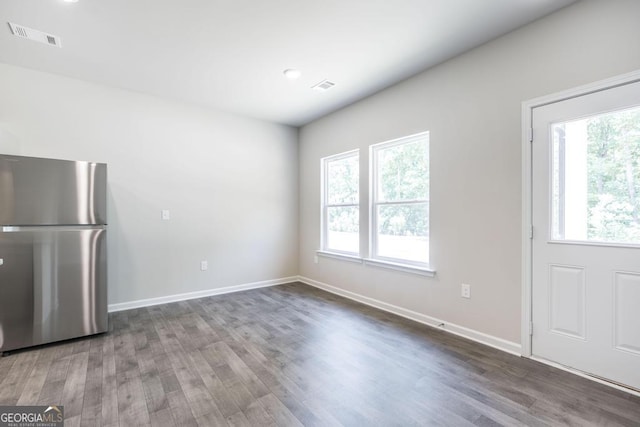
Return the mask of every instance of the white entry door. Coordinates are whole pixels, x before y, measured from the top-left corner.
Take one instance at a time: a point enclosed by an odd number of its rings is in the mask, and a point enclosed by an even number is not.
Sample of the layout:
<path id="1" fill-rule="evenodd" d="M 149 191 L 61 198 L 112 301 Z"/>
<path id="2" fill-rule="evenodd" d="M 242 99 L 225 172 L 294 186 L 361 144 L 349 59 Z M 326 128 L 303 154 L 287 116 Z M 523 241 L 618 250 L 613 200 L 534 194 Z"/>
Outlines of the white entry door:
<path id="1" fill-rule="evenodd" d="M 640 390 L 640 83 L 636 82 L 539 107 L 533 108 L 532 183 L 533 258 L 532 263 L 532 317 L 533 323 L 532 356 L 555 362 L 635 389 Z"/>

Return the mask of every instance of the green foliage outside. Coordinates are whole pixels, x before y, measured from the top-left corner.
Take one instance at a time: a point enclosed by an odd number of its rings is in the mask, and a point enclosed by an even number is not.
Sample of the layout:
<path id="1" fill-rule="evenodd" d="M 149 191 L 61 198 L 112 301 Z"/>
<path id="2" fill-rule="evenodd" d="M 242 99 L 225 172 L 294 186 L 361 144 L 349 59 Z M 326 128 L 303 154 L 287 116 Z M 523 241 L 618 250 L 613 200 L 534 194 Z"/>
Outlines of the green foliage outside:
<path id="1" fill-rule="evenodd" d="M 350 233 L 358 233 L 359 229 L 359 209 L 356 207 L 332 207 L 328 209 L 328 216 L 329 230 L 332 231 Z"/>
<path id="2" fill-rule="evenodd" d="M 426 140 L 386 148 L 378 151 L 379 180 L 381 184 L 378 195 L 378 200 L 386 202 L 397 202 L 421 200 L 425 203 L 413 204 L 398 204 L 381 206 L 378 213 L 379 233 L 397 236 L 428 236 L 428 215 L 429 175 L 428 143 Z M 358 204 L 359 175 L 358 160 L 356 156 L 330 162 L 327 168 L 328 204 Z M 358 233 L 359 211 L 358 207 L 328 207 L 329 229 L 332 231 Z"/>
<path id="3" fill-rule="evenodd" d="M 418 204 L 399 204 L 380 206 L 378 213 L 378 230 L 380 234 L 400 236 L 428 236 L 428 209 L 429 187 L 429 167 L 428 144 L 426 140 L 391 147 L 383 149 L 378 152 L 378 171 L 381 185 L 378 189 L 378 200 L 388 202 L 416 201 L 421 200 L 426 202 Z"/>
<path id="4" fill-rule="evenodd" d="M 630 110 L 603 115 L 588 120 L 587 128 L 588 136 L 587 156 L 588 168 L 588 240 L 640 243 L 640 107 Z"/>
<path id="5" fill-rule="evenodd" d="M 328 184 L 328 204 L 356 204 L 359 202 L 358 197 L 359 191 L 359 156 L 354 156 L 332 161 L 327 164 Z"/>
<path id="6" fill-rule="evenodd" d="M 359 204 L 359 156 L 353 156 L 343 159 L 328 162 L 327 169 L 328 200 L 328 204 Z M 330 231 L 357 233 L 359 229 L 359 211 L 358 207 L 330 207 L 328 210 L 328 225 Z"/>

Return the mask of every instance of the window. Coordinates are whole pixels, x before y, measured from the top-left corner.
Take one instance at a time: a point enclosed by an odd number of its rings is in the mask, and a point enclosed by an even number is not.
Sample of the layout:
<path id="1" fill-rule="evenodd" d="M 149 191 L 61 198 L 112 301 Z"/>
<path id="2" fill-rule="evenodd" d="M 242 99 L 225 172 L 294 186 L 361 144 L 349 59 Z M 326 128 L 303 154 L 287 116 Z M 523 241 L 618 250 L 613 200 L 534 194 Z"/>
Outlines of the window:
<path id="1" fill-rule="evenodd" d="M 551 235 L 553 240 L 582 241 L 640 245 L 640 106 L 629 109 L 615 111 L 567 122 L 552 124 L 552 212 Z"/>
<path id="2" fill-rule="evenodd" d="M 322 220 L 322 249 L 328 251 L 359 255 L 359 151 L 350 152 L 322 159 L 323 183 Z"/>
<path id="3" fill-rule="evenodd" d="M 429 262 L 429 141 L 427 132 L 371 146 L 372 174 L 372 239 L 372 258 L 385 261 L 422 266 L 427 266 Z"/>
<path id="4" fill-rule="evenodd" d="M 321 246 L 316 255 L 433 277 L 436 272 L 430 268 L 429 260 L 429 133 L 426 132 L 370 146 L 370 190 L 368 196 L 371 205 L 369 229 L 360 230 L 359 163 L 360 159 L 358 150 L 323 158 L 321 162 L 322 178 L 322 220 Z M 361 249 L 359 244 L 368 233 L 370 237 L 368 248 Z"/>

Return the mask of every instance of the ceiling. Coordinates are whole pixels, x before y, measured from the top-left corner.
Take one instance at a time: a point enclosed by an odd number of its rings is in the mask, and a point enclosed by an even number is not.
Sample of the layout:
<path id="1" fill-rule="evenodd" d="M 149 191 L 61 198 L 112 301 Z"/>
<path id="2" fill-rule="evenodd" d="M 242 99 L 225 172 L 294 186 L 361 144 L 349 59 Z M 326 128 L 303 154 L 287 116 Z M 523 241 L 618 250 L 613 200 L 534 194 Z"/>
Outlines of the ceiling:
<path id="1" fill-rule="evenodd" d="M 300 126 L 563 7 L 577 0 L 199 0 L 80 0 L 76 3 L 67 3 L 62 0 L 1 0 L 0 8 L 0 62 L 59 74 L 88 81 L 145 93 L 293 126 Z M 13 36 L 8 21 L 62 37 L 62 49 Z M 314 91 L 310 87 L 325 79 L 335 82 L 335 87 L 325 92 Z M 298 68 L 302 74 L 298 80 L 288 80 L 282 75 L 285 68 Z"/>

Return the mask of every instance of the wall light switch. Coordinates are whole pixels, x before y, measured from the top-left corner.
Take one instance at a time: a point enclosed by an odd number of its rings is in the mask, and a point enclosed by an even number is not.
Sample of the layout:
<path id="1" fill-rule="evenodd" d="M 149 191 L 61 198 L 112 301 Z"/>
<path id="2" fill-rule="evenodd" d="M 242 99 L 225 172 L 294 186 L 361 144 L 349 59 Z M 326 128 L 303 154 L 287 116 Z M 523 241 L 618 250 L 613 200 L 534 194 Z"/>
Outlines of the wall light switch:
<path id="1" fill-rule="evenodd" d="M 162 210 L 161 212 L 161 216 L 162 220 L 170 220 L 170 211 L 168 210 Z"/>
<path id="2" fill-rule="evenodd" d="M 1 267 L 4 263 L 4 261 L 1 257 L 0 259 L 0 265 Z"/>
<path id="3" fill-rule="evenodd" d="M 204 260 L 202 260 L 201 263 L 201 271 L 205 271 L 208 270 L 208 261 Z"/>
<path id="4" fill-rule="evenodd" d="M 315 255 L 314 258 L 314 263 L 317 264 L 318 264 L 319 260 L 317 255 Z"/>

